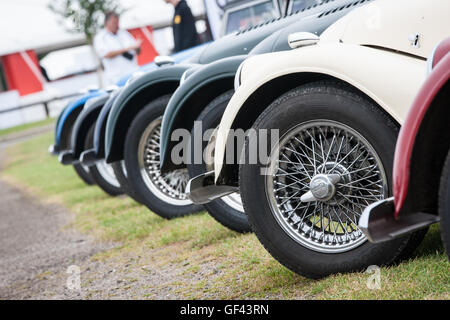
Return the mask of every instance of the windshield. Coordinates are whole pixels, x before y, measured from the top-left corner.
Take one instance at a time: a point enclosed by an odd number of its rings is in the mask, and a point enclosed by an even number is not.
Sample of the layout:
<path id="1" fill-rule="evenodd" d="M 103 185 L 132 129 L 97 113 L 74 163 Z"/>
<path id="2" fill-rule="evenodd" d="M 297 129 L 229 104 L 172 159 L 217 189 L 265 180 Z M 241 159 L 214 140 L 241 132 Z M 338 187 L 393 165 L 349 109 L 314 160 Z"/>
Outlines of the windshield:
<path id="1" fill-rule="evenodd" d="M 252 6 L 237 8 L 234 10 L 229 12 L 225 32 L 227 34 L 259 24 L 272 19 L 280 17 L 278 11 L 273 1 L 264 1 L 266 2 L 261 2 Z"/>
<path id="2" fill-rule="evenodd" d="M 292 12 L 295 12 L 311 6 L 318 4 L 320 4 L 326 0 L 294 0 L 292 6 Z"/>

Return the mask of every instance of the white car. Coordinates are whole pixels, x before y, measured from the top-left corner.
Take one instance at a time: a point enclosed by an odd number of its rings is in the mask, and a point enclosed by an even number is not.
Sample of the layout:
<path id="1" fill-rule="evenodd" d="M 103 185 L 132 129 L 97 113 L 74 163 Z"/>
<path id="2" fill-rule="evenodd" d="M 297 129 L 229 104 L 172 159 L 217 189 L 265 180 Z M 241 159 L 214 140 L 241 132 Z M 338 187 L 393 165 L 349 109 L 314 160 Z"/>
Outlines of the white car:
<path id="1" fill-rule="evenodd" d="M 450 2 L 446 0 L 375 0 L 351 12 L 327 29 L 319 39 L 315 35 L 302 33 L 290 35 L 289 42 L 296 50 L 266 54 L 248 58 L 241 66 L 235 80 L 236 91 L 228 105 L 216 134 L 209 142 L 214 145 L 214 171 L 192 179 L 189 185 L 189 191 L 192 201 L 200 203 L 239 190 L 253 230 L 263 244 L 274 257 L 291 270 L 308 277 L 317 278 L 333 273 L 360 270 L 370 265 L 385 265 L 408 257 L 427 232 L 423 230 L 406 237 L 379 244 L 370 243 L 358 227 L 359 217 L 366 206 L 391 194 L 392 163 L 398 131 L 426 75 L 427 59 L 436 44 L 449 35 L 450 25 Z M 248 130 L 244 146 L 230 147 L 230 132 L 237 129 Z M 267 150 L 260 146 L 265 133 L 277 142 Z M 261 151 L 268 151 L 268 160 L 258 159 L 255 165 L 248 161 Z"/>

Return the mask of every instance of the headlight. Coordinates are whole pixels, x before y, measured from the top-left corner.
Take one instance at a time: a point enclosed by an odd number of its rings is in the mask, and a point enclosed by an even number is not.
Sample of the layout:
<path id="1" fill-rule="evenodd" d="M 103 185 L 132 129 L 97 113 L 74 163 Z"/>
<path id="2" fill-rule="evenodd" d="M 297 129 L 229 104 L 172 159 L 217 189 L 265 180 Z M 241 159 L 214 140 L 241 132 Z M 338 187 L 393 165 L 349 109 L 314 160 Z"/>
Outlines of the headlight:
<path id="1" fill-rule="evenodd" d="M 242 62 L 238 68 L 236 73 L 235 76 L 234 83 L 234 87 L 235 91 L 240 87 L 241 83 L 241 75 L 244 63 L 246 61 Z"/>
<path id="2" fill-rule="evenodd" d="M 126 86 L 127 86 L 132 82 L 143 75 L 144 74 L 146 73 L 142 71 L 136 71 L 136 73 L 135 71 L 127 81 L 125 85 Z"/>

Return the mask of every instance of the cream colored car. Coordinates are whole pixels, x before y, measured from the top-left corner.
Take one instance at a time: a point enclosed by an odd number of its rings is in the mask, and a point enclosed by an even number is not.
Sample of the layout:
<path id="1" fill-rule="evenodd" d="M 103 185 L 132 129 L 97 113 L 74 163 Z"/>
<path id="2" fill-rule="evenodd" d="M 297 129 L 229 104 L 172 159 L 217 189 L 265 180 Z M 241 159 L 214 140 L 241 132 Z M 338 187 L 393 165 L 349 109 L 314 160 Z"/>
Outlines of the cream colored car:
<path id="1" fill-rule="evenodd" d="M 388 264 L 409 257 L 427 231 L 421 231 L 410 236 L 379 244 L 370 244 L 358 226 L 359 217 L 366 206 L 391 194 L 392 161 L 398 131 L 414 98 L 426 76 L 427 60 L 436 44 L 450 34 L 450 0 L 377 0 L 353 11 L 326 30 L 319 39 L 311 34 L 292 34 L 288 40 L 296 50 L 266 54 L 249 58 L 241 65 L 235 81 L 236 91 L 227 107 L 216 134 L 210 142 L 214 147 L 214 171 L 191 180 L 189 187 L 190 197 L 197 202 L 204 202 L 234 191 L 240 191 L 244 207 L 254 231 L 262 243 L 277 260 L 297 273 L 310 277 L 321 277 L 332 273 L 360 270 L 370 265 Z M 230 130 L 248 129 L 244 147 L 230 145 Z M 258 158 L 256 164 L 248 160 L 268 150 L 268 159 Z M 277 142 L 264 150 L 263 138 Z"/>

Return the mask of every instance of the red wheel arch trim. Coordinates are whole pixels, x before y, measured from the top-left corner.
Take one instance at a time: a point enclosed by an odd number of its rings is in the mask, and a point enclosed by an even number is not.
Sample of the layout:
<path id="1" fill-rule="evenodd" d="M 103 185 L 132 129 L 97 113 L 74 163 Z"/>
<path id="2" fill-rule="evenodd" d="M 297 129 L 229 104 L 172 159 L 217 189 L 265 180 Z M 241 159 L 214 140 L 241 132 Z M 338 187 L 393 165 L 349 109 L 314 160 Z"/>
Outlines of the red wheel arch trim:
<path id="1" fill-rule="evenodd" d="M 447 55 L 440 54 L 440 60 L 434 62 L 435 68 L 428 78 L 425 82 L 415 99 L 406 119 L 400 131 L 395 153 L 393 173 L 393 182 L 395 210 L 395 217 L 397 218 L 403 206 L 409 189 L 410 171 L 410 163 L 416 137 L 419 131 L 422 122 L 427 112 L 435 97 L 440 90 L 450 79 L 450 37 L 440 44 L 447 48 Z M 441 52 L 442 49 L 437 48 L 436 52 Z"/>

